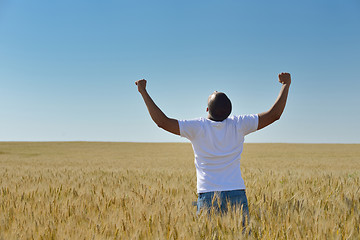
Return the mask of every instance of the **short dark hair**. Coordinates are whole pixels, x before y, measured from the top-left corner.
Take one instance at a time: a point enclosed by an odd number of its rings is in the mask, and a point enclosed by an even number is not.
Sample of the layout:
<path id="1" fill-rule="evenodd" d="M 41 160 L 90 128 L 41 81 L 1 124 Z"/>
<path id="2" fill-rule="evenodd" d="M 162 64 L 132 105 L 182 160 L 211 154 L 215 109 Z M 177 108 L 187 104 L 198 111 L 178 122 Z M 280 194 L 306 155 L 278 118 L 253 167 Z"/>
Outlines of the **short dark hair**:
<path id="1" fill-rule="evenodd" d="M 210 118 L 211 120 L 216 121 L 222 121 L 226 119 L 230 114 L 232 110 L 232 105 L 230 100 L 226 95 L 225 93 L 221 92 L 214 92 L 209 98 L 208 103 L 208 107 Z"/>

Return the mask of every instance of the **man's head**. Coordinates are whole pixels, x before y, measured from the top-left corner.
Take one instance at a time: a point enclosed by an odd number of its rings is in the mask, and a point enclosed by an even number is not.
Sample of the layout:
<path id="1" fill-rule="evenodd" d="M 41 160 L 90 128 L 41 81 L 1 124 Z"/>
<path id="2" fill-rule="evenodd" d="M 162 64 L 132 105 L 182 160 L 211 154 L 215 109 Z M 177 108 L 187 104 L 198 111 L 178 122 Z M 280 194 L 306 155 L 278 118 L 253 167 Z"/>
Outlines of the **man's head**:
<path id="1" fill-rule="evenodd" d="M 209 96 L 208 101 L 208 106 L 207 110 L 209 114 L 208 118 L 214 121 L 222 121 L 226 119 L 230 114 L 232 110 L 232 106 L 231 102 L 225 93 L 215 91 L 214 93 Z"/>

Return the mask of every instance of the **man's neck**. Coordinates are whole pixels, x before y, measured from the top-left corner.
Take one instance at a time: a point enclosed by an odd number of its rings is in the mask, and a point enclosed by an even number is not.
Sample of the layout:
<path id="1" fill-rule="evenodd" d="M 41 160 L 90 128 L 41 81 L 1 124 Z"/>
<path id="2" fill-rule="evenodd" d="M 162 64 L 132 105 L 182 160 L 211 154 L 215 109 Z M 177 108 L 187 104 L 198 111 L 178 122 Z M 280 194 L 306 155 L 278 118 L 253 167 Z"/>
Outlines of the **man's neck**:
<path id="1" fill-rule="evenodd" d="M 208 114 L 207 119 L 212 120 L 210 121 L 221 122 L 223 121 L 213 119 L 210 114 Z"/>

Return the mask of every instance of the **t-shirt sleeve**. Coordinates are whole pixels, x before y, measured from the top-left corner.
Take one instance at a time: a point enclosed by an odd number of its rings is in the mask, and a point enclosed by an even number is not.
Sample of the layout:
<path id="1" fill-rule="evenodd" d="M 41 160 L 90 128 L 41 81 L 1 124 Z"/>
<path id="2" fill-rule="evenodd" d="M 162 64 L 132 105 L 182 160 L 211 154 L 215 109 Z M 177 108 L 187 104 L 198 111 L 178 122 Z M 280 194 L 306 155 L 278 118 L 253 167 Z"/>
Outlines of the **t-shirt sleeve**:
<path id="1" fill-rule="evenodd" d="M 201 119 L 196 119 L 192 120 L 178 120 L 179 124 L 180 132 L 180 136 L 183 137 L 184 137 L 190 140 L 194 139 L 199 132 L 201 128 Z"/>
<path id="2" fill-rule="evenodd" d="M 240 130 L 244 135 L 244 136 L 257 130 L 258 126 L 258 115 L 256 114 L 251 114 L 247 115 L 242 115 L 238 117 L 238 123 L 240 126 Z"/>

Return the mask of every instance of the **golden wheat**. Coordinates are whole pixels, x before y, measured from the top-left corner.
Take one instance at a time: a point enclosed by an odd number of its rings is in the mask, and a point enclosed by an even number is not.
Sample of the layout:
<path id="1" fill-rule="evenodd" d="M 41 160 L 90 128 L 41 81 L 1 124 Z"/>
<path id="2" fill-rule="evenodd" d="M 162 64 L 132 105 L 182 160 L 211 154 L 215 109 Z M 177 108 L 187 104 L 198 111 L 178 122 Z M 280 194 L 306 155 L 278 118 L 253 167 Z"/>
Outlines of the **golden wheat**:
<path id="1" fill-rule="evenodd" d="M 246 185 L 251 219 L 248 228 L 252 231 L 250 235 L 242 235 L 240 219 L 235 211 L 223 216 L 196 216 L 196 207 L 192 206 L 192 201 L 196 201 L 196 179 L 191 145 L 180 143 L 83 143 L 79 142 L 67 143 L 10 143 L 2 142 L 0 148 L 0 239 L 358 239 L 360 235 L 360 145 L 335 145 L 267 144 L 246 144 L 242 162 L 242 170 Z"/>

